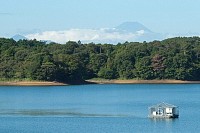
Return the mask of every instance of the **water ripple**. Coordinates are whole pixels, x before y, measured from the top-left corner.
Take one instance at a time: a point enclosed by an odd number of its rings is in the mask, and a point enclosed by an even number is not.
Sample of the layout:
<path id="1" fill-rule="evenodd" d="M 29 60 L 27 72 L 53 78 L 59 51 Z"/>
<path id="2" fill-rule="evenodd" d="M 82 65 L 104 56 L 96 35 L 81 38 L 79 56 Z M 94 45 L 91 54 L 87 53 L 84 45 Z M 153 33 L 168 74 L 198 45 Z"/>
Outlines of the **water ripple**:
<path id="1" fill-rule="evenodd" d="M 54 109 L 1 109 L 0 112 L 0 116 L 57 116 L 74 117 L 131 117 L 130 115 L 118 114 L 98 114 L 86 113 L 76 112 L 71 110 L 63 109 L 65 110 L 59 109 L 61 110 L 57 109 L 56 110 Z"/>

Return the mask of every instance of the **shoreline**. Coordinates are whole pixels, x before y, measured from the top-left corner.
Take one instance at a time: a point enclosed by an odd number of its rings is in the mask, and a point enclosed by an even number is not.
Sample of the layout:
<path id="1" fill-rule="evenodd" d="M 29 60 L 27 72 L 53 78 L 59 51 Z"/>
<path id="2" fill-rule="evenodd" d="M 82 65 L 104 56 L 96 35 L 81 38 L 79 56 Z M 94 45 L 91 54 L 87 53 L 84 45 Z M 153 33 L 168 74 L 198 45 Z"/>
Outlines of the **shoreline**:
<path id="1" fill-rule="evenodd" d="M 200 84 L 200 81 L 190 81 L 174 80 L 106 80 L 104 79 L 100 80 L 96 80 L 90 79 L 92 80 L 87 80 L 84 82 L 78 83 L 77 81 L 77 85 L 92 84 Z M 61 86 L 72 85 L 74 84 L 70 84 L 58 82 L 41 81 L 0 81 L 0 86 Z"/>
<path id="2" fill-rule="evenodd" d="M 103 80 L 105 79 L 99 80 L 94 80 L 90 79 L 92 80 L 85 80 L 88 82 L 99 84 L 200 84 L 200 81 L 191 81 L 175 80 Z"/>
<path id="3" fill-rule="evenodd" d="M 42 81 L 0 81 L 0 86 L 64 86 L 69 84 L 67 84 L 58 82 L 54 82 Z"/>

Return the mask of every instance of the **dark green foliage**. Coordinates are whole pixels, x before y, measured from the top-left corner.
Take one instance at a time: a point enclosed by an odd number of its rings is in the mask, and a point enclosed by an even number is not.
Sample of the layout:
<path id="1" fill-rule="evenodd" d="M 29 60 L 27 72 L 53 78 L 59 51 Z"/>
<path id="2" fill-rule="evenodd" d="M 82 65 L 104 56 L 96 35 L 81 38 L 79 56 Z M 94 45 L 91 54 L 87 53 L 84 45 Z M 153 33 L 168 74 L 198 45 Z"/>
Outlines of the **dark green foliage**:
<path id="1" fill-rule="evenodd" d="M 70 41 L 65 44 L 58 44 L 54 43 L 48 44 L 35 40 L 21 40 L 17 42 L 11 39 L 0 38 L 0 80 L 21 80 L 28 79 L 33 80 L 56 81 L 64 82 L 82 80 L 93 78 L 97 78 L 114 79 L 118 78 L 125 79 L 167 79 L 190 80 L 200 80 L 200 37 L 178 37 L 161 41 L 145 42 L 141 43 L 137 42 L 126 42 L 123 44 L 120 43 L 116 45 L 108 44 L 96 44 L 92 43 L 86 44 L 82 44 L 80 41 L 76 42 Z"/>
<path id="2" fill-rule="evenodd" d="M 115 74 L 113 70 L 109 68 L 101 68 L 99 72 L 98 71 L 98 76 L 101 78 L 110 79 L 114 79 L 115 78 Z"/>

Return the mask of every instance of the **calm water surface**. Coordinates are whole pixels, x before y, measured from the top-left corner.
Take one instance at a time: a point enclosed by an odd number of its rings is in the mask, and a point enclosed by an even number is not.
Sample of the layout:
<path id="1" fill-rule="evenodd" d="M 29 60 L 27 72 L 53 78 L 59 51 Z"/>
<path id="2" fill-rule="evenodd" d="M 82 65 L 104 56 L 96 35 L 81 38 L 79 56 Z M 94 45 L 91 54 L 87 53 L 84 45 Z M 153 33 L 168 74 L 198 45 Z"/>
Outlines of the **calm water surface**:
<path id="1" fill-rule="evenodd" d="M 37 87 L 8 87 L 4 86 L 0 87 L 0 132 L 5 133 L 56 133 L 54 132 L 63 133 L 135 133 L 156 133 L 160 132 L 165 133 L 196 133 L 200 132 L 200 84 L 184 84 L 180 85 L 172 84 L 161 84 L 157 85 L 153 84 L 123 85 L 117 85 L 111 84 L 109 85 L 89 85 L 71 86 Z M 148 107 L 161 102 L 167 102 L 179 106 L 180 114 L 180 118 L 172 120 L 153 120 L 147 118 L 148 112 Z"/>

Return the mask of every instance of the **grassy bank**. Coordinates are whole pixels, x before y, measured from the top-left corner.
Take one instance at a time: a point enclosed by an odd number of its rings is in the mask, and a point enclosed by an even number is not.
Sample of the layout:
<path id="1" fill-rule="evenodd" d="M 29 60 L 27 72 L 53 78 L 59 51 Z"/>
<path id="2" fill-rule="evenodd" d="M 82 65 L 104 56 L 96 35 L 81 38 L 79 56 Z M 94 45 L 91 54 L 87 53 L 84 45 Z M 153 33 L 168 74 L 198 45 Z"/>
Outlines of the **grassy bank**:
<path id="1" fill-rule="evenodd" d="M 77 85 L 92 84 L 96 84 L 95 82 L 91 82 L 83 80 L 76 80 L 65 82 L 49 81 L 37 81 L 26 79 L 22 80 L 18 80 L 14 79 L 16 80 L 10 79 L 9 80 L 3 79 L 5 80 L 0 80 L 0 86 L 58 86 L 73 85 Z"/>
<path id="2" fill-rule="evenodd" d="M 71 81 L 67 83 L 56 82 L 42 81 L 26 81 L 28 80 L 20 81 L 15 80 L 5 81 L 0 81 L 0 86 L 57 86 L 74 85 L 92 84 L 200 84 L 200 81 L 191 81 L 173 80 L 126 80 L 118 79 L 114 80 L 102 79 L 89 79 L 91 80 L 79 81 Z"/>
<path id="3" fill-rule="evenodd" d="M 100 84 L 199 84 L 200 82 L 200 81 L 191 81 L 175 80 L 139 80 L 135 79 L 131 80 L 119 79 L 114 80 L 100 79 L 90 79 L 92 80 L 87 80 L 88 82 Z"/>

